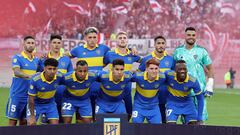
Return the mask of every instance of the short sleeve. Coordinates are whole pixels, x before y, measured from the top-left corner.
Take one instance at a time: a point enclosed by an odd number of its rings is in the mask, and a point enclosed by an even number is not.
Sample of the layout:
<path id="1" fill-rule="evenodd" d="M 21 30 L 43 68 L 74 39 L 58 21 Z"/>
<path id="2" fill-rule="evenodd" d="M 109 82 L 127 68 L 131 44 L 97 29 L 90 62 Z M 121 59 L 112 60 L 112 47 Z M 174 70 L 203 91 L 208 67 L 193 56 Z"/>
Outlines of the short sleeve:
<path id="1" fill-rule="evenodd" d="M 192 88 L 195 94 L 196 95 L 197 95 L 201 94 L 202 90 L 201 91 L 200 85 L 197 79 L 196 80 L 194 83 Z"/>
<path id="2" fill-rule="evenodd" d="M 32 78 L 30 81 L 30 86 L 28 91 L 28 95 L 32 96 L 36 96 L 37 92 L 36 85 L 35 87 L 35 82 Z"/>
<path id="3" fill-rule="evenodd" d="M 12 62 L 12 68 L 20 67 L 19 68 L 21 67 L 20 61 L 18 56 L 17 58 L 16 54 L 14 57 L 13 55 Z"/>
<path id="4" fill-rule="evenodd" d="M 79 46 L 78 46 L 74 48 L 69 52 L 70 54 L 70 56 L 75 57 L 77 57 L 79 50 L 78 52 L 79 48 L 78 50 Z"/>

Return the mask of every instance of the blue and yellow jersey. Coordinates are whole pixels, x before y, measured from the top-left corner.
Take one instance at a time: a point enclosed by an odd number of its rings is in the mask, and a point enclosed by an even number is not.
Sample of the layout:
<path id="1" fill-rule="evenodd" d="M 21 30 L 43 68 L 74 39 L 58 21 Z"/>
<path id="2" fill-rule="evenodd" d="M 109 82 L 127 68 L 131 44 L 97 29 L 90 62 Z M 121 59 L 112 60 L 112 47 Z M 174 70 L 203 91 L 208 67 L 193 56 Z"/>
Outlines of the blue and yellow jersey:
<path id="1" fill-rule="evenodd" d="M 190 97 L 191 90 L 193 90 L 196 96 L 202 93 L 202 91 L 199 84 L 198 80 L 192 76 L 188 74 L 187 75 L 186 79 L 182 82 L 177 81 L 176 74 L 174 71 L 168 71 L 165 73 L 166 75 L 168 87 L 168 90 L 170 94 L 168 98 L 168 101 L 172 101 L 183 102 L 189 101 L 193 102 L 192 99 L 191 95 Z"/>
<path id="2" fill-rule="evenodd" d="M 97 81 L 99 81 L 101 83 L 99 95 L 100 100 L 104 101 L 108 101 L 113 102 L 121 101 L 124 97 L 129 91 L 126 91 L 125 88 L 130 81 L 131 81 L 131 77 L 132 77 L 131 73 L 126 71 L 125 70 L 124 75 L 121 79 L 120 82 L 114 82 L 113 78 L 112 77 L 112 72 L 105 72 L 103 71 L 98 73 L 98 77 Z"/>
<path id="3" fill-rule="evenodd" d="M 166 77 L 165 79 L 165 74 L 160 72 L 159 73 L 155 80 L 152 81 L 148 80 L 147 76 L 147 72 L 138 72 L 133 75 L 132 80 L 134 82 L 136 82 L 136 92 L 134 98 L 134 103 L 135 103 L 143 107 L 150 107 L 158 104 L 158 94 L 159 88 L 164 82 L 165 84 Z"/>
<path id="4" fill-rule="evenodd" d="M 141 64 L 139 66 L 139 70 L 143 72 L 144 70 L 145 72 L 146 67 L 146 63 L 149 59 L 154 58 L 158 59 L 160 63 L 159 67 L 161 72 L 164 72 L 168 70 L 174 70 L 175 66 L 175 62 L 172 56 L 168 55 L 165 51 L 164 54 L 164 56 L 160 58 L 159 58 L 155 55 L 154 50 L 151 54 L 143 58 Z"/>
<path id="5" fill-rule="evenodd" d="M 68 72 L 73 71 L 73 67 L 71 61 L 69 57 L 65 56 L 61 53 L 60 52 L 60 56 L 56 59 L 59 63 L 58 67 L 58 71 L 62 73 L 62 74 L 66 74 Z M 44 70 L 44 63 L 46 59 L 46 58 L 44 58 L 40 60 L 40 66 L 39 68 L 41 72 Z M 53 58 L 50 53 L 50 51 L 47 56 L 47 58 L 52 58 Z"/>
<path id="6" fill-rule="evenodd" d="M 30 87 L 28 93 L 28 95 L 34 96 L 35 98 L 35 103 L 38 104 L 53 102 L 54 102 L 54 96 L 56 92 L 56 90 L 59 84 L 61 84 L 63 81 L 63 75 L 60 73 L 56 74 L 54 78 L 51 82 L 47 81 L 45 77 L 44 76 L 43 72 L 42 72 L 35 74 L 32 78 L 30 82 Z"/>
<path id="7" fill-rule="evenodd" d="M 35 57 L 32 58 L 34 59 L 29 59 L 27 55 L 23 52 L 21 54 L 15 55 L 13 56 L 12 61 L 12 67 L 13 69 L 17 67 L 20 68 L 21 72 L 22 72 L 29 75 L 34 75 L 36 73 L 38 65 L 39 65 L 39 59 Z M 27 93 L 29 86 L 30 82 L 30 78 L 29 80 L 27 79 L 17 77 L 13 75 L 12 83 L 10 89 L 10 97 L 25 98 L 27 99 L 28 96 Z"/>
<path id="8" fill-rule="evenodd" d="M 67 90 L 65 91 L 64 96 L 66 98 L 73 98 L 82 100 L 85 99 L 89 98 L 90 94 L 90 90 L 89 90 L 92 83 L 96 81 L 97 77 L 97 74 L 94 72 L 89 71 L 86 77 L 83 81 L 78 81 L 76 75 L 75 76 L 75 71 L 71 72 L 70 72 L 64 75 L 64 79 L 63 83 L 66 87 Z"/>
<path id="9" fill-rule="evenodd" d="M 70 51 L 70 56 L 75 57 L 76 57 L 80 60 L 85 60 L 88 64 L 89 70 L 102 70 L 102 69 L 104 66 L 103 60 L 106 53 L 110 50 L 108 46 L 101 44 L 96 45 L 96 47 L 92 49 L 87 48 L 87 44 L 83 44 L 85 45 L 78 46 L 74 48 Z"/>
<path id="10" fill-rule="evenodd" d="M 112 66 L 112 62 L 116 59 L 121 59 L 123 60 L 125 64 L 124 67 L 125 71 L 129 71 L 132 70 L 132 64 L 135 62 L 141 62 L 141 57 L 136 55 L 133 55 L 129 49 L 127 49 L 127 54 L 121 54 L 117 48 L 115 50 L 111 51 L 108 52 L 104 58 L 104 64 L 106 65 L 110 64 L 110 70 Z"/>

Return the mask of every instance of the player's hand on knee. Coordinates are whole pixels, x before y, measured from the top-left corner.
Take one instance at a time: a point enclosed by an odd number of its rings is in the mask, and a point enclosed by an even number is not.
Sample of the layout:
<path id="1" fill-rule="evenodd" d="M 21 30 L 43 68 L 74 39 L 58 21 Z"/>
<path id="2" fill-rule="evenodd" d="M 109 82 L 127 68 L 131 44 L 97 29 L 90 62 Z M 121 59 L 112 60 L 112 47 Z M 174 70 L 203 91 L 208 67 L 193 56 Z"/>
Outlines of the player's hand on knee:
<path id="1" fill-rule="evenodd" d="M 205 94 L 204 92 L 205 97 L 211 97 L 213 95 L 213 91 L 214 79 L 213 78 L 209 78 L 205 88 Z"/>
<path id="2" fill-rule="evenodd" d="M 36 121 L 35 116 L 30 116 L 29 120 L 28 125 L 36 125 Z"/>

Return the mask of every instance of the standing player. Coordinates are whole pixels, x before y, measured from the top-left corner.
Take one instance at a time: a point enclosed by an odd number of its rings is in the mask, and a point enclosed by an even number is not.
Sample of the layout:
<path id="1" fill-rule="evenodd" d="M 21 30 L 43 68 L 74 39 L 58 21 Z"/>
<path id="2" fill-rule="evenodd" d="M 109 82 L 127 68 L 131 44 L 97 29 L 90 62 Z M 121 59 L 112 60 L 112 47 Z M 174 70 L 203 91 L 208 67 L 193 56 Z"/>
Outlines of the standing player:
<path id="1" fill-rule="evenodd" d="M 91 123 L 92 121 L 92 109 L 90 99 L 90 91 L 89 89 L 92 83 L 96 81 L 97 75 L 96 73 L 89 71 L 88 70 L 88 65 L 86 61 L 84 60 L 80 60 L 76 63 L 76 67 L 75 71 L 65 74 L 64 79 L 64 83 L 62 84 L 66 85 L 67 89 L 64 93 L 63 99 L 62 110 L 62 114 L 64 122 L 69 124 L 71 123 L 73 114 L 76 112 L 81 114 L 82 120 L 85 123 Z"/>
<path id="2" fill-rule="evenodd" d="M 88 64 L 89 71 L 90 70 L 102 70 L 104 66 L 103 60 L 106 53 L 110 50 L 107 46 L 102 44 L 98 44 L 98 36 L 97 38 L 99 31 L 94 27 L 88 27 L 84 32 L 84 41 L 85 39 L 87 43 L 85 44 L 72 49 L 67 55 L 71 57 L 72 58 L 78 58 L 78 60 L 85 60 Z M 91 95 L 91 99 L 93 115 L 94 117 L 95 107 L 95 100 L 97 95 L 97 91 L 99 91 L 100 87 L 100 83 L 96 82 L 90 86 Z"/>
<path id="3" fill-rule="evenodd" d="M 201 124 L 203 119 L 202 120 L 202 115 L 204 103 L 204 97 L 200 88 L 200 86 L 197 79 L 188 74 L 187 71 L 186 64 L 184 60 L 180 60 L 176 62 L 176 67 L 175 72 L 173 71 L 167 71 L 166 74 L 168 89 L 170 93 L 168 98 L 166 107 L 167 109 L 167 122 L 171 124 L 176 124 L 178 118 L 181 114 L 184 117 L 186 124 Z M 196 107 L 190 94 L 191 90 L 193 90 L 196 96 L 198 105 L 196 109 Z"/>
<path id="4" fill-rule="evenodd" d="M 115 50 L 111 51 L 108 52 L 104 58 L 104 64 L 107 65 L 109 64 L 110 66 L 110 70 L 112 67 L 112 62 L 116 59 L 122 59 L 124 62 L 124 70 L 126 71 L 130 71 L 132 70 L 132 66 L 134 62 L 139 62 L 141 61 L 141 57 L 134 54 L 127 48 L 128 42 L 128 36 L 126 32 L 120 31 L 117 35 L 117 45 Z M 132 104 L 125 104 L 128 109 L 127 112 L 129 115 L 130 118 L 132 111 Z M 130 81 L 126 88 L 128 90 L 126 91 L 131 91 L 132 87 L 132 83 Z M 125 98 L 124 96 L 124 100 L 130 100 Z"/>
<path id="5" fill-rule="evenodd" d="M 149 55 L 143 58 L 141 63 L 139 66 L 139 70 L 143 72 L 144 70 L 145 72 L 146 65 L 146 61 L 152 58 L 156 58 L 160 62 L 159 67 L 160 71 L 163 72 L 167 71 L 168 70 L 174 70 L 175 62 L 172 56 L 168 55 L 166 51 L 165 52 L 166 46 L 166 40 L 165 38 L 161 36 L 157 36 L 154 40 L 154 42 L 155 50 Z M 169 93 L 167 89 L 167 85 L 165 84 L 160 86 L 159 97 L 159 105 L 161 113 L 162 119 L 162 123 L 166 123 L 166 108 L 165 106 L 167 97 Z"/>
<path id="6" fill-rule="evenodd" d="M 58 124 L 58 121 L 59 117 L 57 107 L 54 98 L 55 93 L 58 86 L 62 81 L 62 74 L 57 74 L 58 66 L 58 62 L 55 58 L 50 58 L 45 60 L 44 65 L 44 71 L 36 74 L 37 75 L 34 75 L 30 82 L 30 87 L 28 93 L 29 97 L 28 102 L 28 108 L 27 112 L 28 122 L 29 125 L 35 125 L 37 120 L 38 120 L 39 115 L 44 114 L 45 114 L 50 124 Z"/>
<path id="7" fill-rule="evenodd" d="M 161 119 L 160 110 L 158 104 L 159 104 L 158 97 L 158 93 L 159 89 L 164 82 L 165 84 L 165 78 L 166 80 L 164 73 L 159 72 L 159 64 L 160 64 L 158 60 L 154 58 L 152 58 L 146 62 L 146 71 L 144 72 L 137 73 L 133 75 L 132 80 L 136 82 L 136 92 L 134 98 L 134 105 L 132 115 L 132 119 L 133 123 L 143 123 L 145 118 L 146 118 L 149 123 L 154 123 L 159 124 L 162 122 Z"/>
<path id="8" fill-rule="evenodd" d="M 73 71 L 73 67 L 71 61 L 69 57 L 63 55 L 62 51 L 61 53 L 62 43 L 62 37 L 59 35 L 51 35 L 50 40 L 50 50 L 47 55 L 47 58 L 43 58 L 40 63 L 40 71 L 43 71 L 44 65 L 45 60 L 48 58 L 53 58 L 57 60 L 59 64 L 58 65 L 58 71 L 63 74 L 66 74 L 68 72 Z M 64 123 L 63 122 L 61 115 L 61 111 L 62 101 L 63 93 L 66 88 L 64 85 L 59 85 L 57 88 L 57 90 L 55 96 L 55 100 L 57 104 L 58 111 L 60 119 L 59 120 L 60 123 Z M 42 123 L 46 123 L 47 122 L 45 118 L 43 117 Z"/>
<path id="9" fill-rule="evenodd" d="M 26 110 L 27 100 L 28 94 L 27 96 L 27 91 L 29 87 L 30 77 L 31 79 L 32 75 L 36 73 L 37 67 L 39 62 L 38 58 L 34 57 L 33 52 L 35 48 L 35 41 L 34 37 L 30 36 L 26 36 L 24 39 L 23 44 L 24 49 L 21 53 L 21 54 L 14 55 L 12 59 L 12 67 L 14 74 L 12 81 L 12 84 L 10 88 L 10 93 L 9 97 L 6 111 L 6 115 L 9 119 L 9 121 L 8 125 L 11 126 L 16 126 L 18 121 L 19 121 L 19 125 L 26 125 L 26 119 L 25 121 L 26 115 Z"/>
<path id="10" fill-rule="evenodd" d="M 131 91 L 127 91 L 126 87 L 127 85 L 131 80 L 131 73 L 129 72 L 124 72 L 124 61 L 120 59 L 115 59 L 112 63 L 112 67 L 110 72 L 100 72 L 98 76 L 98 80 L 101 84 L 101 90 L 99 91 L 99 95 L 96 101 L 96 114 L 107 113 L 122 114 L 126 113 L 125 103 L 126 104 L 132 104 L 131 95 Z M 123 101 L 124 96 L 127 100 Z"/>
<path id="11" fill-rule="evenodd" d="M 212 61 L 206 49 L 200 46 L 196 43 L 196 32 L 195 28 L 191 27 L 187 27 L 185 31 L 185 44 L 180 46 L 176 48 L 173 54 L 173 56 L 176 61 L 179 60 L 183 60 L 185 61 L 187 65 L 188 73 L 194 77 L 197 78 L 200 84 L 200 88 L 204 91 L 206 97 L 211 96 L 212 96 L 213 92 L 213 86 L 214 82 L 213 75 Z M 204 103 L 205 103 L 203 111 L 203 119 L 204 121 L 208 119 L 207 108 L 206 99 Z M 204 69 L 204 67 L 206 67 L 208 71 L 207 73 L 208 81 L 206 84 L 206 79 Z"/>

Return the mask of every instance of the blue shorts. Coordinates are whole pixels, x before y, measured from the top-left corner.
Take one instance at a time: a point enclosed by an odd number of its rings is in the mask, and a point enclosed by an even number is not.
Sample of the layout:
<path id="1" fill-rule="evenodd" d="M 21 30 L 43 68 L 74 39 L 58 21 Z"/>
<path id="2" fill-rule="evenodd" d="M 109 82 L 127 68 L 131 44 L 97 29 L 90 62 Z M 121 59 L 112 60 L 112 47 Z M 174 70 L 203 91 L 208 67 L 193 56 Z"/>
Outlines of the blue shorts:
<path id="1" fill-rule="evenodd" d="M 126 114 L 126 110 L 125 105 L 123 101 L 113 102 L 105 101 L 101 100 L 97 100 L 96 103 L 95 113 L 98 114 L 106 113 L 121 114 Z"/>
<path id="2" fill-rule="evenodd" d="M 167 114 L 167 122 L 177 122 L 179 116 L 182 115 L 184 118 L 187 124 L 188 123 L 192 121 L 197 121 L 197 111 L 196 107 L 193 102 L 189 101 L 191 102 L 181 103 L 183 102 L 169 102 L 166 104 Z"/>
<path id="3" fill-rule="evenodd" d="M 8 102 L 6 108 L 6 117 L 8 117 L 10 119 L 16 120 L 25 119 L 26 117 L 26 113 L 27 99 L 16 98 L 12 97 L 11 99 L 11 96 L 8 100 Z"/>
<path id="4" fill-rule="evenodd" d="M 59 117 L 57 107 L 55 102 L 49 102 L 51 103 L 43 104 L 35 104 L 35 110 L 34 110 L 36 118 L 36 122 L 38 120 L 39 116 L 44 115 L 46 116 L 47 120 L 54 119 L 59 119 Z M 27 117 L 28 119 L 30 115 L 30 111 L 28 107 L 27 112 Z"/>
<path id="5" fill-rule="evenodd" d="M 132 122 L 135 123 L 143 123 L 145 119 L 145 117 L 149 124 L 150 123 L 157 124 L 161 124 L 162 122 L 160 112 L 159 106 L 157 105 L 151 108 L 144 108 L 139 105 L 134 104 L 132 115 Z"/>
<path id="6" fill-rule="evenodd" d="M 75 112 L 78 111 L 79 114 L 80 112 L 81 117 L 86 118 L 92 118 L 92 109 L 91 105 L 90 98 L 88 98 L 84 100 L 73 99 L 67 98 L 63 98 L 62 109 L 62 117 L 72 117 Z"/>

